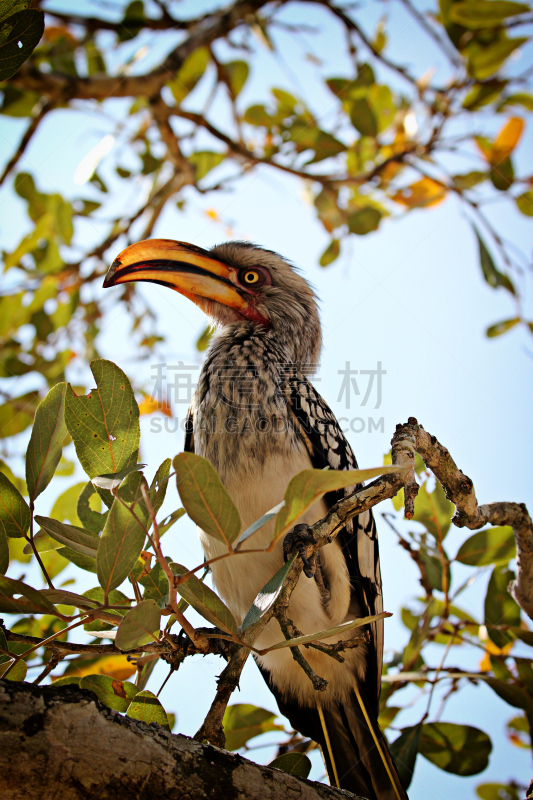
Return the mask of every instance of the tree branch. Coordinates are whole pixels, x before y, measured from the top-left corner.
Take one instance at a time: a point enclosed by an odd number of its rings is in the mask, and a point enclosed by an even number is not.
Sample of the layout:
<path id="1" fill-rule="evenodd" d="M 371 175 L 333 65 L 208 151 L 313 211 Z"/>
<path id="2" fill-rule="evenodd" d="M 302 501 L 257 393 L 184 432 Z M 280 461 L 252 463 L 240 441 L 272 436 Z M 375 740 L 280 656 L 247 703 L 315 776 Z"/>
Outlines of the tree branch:
<path id="1" fill-rule="evenodd" d="M 449 500 L 455 504 L 456 512 L 452 522 L 458 527 L 466 527 L 473 530 L 481 528 L 487 524 L 512 527 L 515 535 L 517 550 L 517 570 L 516 579 L 509 588 L 511 594 L 524 611 L 533 619 L 533 523 L 525 505 L 521 503 L 507 502 L 497 502 L 479 506 L 477 502 L 473 481 L 459 469 L 448 451 L 413 418 L 409 418 L 407 425 L 412 431 L 416 440 L 416 450 L 441 483 Z"/>
<path id="2" fill-rule="evenodd" d="M 44 96 L 60 96 L 65 101 L 69 99 L 102 100 L 112 97 L 123 97 L 138 96 L 153 97 L 159 92 L 164 84 L 175 75 L 189 55 L 200 47 L 210 45 L 213 41 L 226 35 L 234 28 L 246 22 L 247 18 L 254 15 L 262 6 L 266 4 L 267 0 L 239 0 L 228 9 L 223 9 L 198 20 L 197 29 L 168 55 L 164 62 L 149 73 L 139 76 L 95 76 L 87 77 L 69 76 L 59 73 L 46 74 L 37 69 L 30 60 L 24 64 L 10 82 L 24 90 L 30 89 Z"/>
<path id="3" fill-rule="evenodd" d="M 344 795 L 327 785 L 299 779 L 285 772 L 255 764 L 236 754 L 224 752 L 181 735 L 174 735 L 157 725 L 149 725 L 122 715 L 103 706 L 92 693 L 74 686 L 35 686 L 19 682 L 0 681 L 0 719 L 2 723 L 2 746 L 0 750 L 0 769 L 4 797 L 33 800 L 85 800 L 109 798 L 116 800 L 141 800 L 222 797 L 249 800 L 260 797 L 270 800 L 285 800 L 288 796 L 305 800 L 333 800 Z"/>

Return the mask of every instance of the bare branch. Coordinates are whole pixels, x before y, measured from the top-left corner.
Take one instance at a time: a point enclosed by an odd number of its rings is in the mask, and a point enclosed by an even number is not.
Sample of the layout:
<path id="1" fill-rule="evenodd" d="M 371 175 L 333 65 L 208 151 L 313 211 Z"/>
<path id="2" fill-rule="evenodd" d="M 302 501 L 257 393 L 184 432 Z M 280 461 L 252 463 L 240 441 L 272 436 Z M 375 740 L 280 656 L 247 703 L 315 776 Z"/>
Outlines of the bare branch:
<path id="1" fill-rule="evenodd" d="M 517 574 L 516 579 L 509 588 L 512 595 L 521 608 L 533 619 L 533 523 L 525 505 L 512 502 L 499 502 L 478 506 L 473 483 L 456 465 L 448 450 L 420 426 L 414 418 L 410 418 L 407 425 L 411 428 L 416 438 L 416 449 L 426 464 L 433 472 L 444 488 L 447 498 L 456 505 L 456 513 L 452 521 L 458 527 L 465 527 L 475 530 L 481 528 L 487 524 L 512 527 L 515 535 L 517 550 Z"/>

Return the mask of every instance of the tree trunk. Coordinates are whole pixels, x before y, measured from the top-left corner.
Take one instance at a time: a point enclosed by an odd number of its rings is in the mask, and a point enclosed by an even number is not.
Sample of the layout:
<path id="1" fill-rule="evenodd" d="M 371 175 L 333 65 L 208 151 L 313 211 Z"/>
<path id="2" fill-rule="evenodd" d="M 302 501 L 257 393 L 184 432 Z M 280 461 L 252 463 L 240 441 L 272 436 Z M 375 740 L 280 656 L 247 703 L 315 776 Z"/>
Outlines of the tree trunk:
<path id="1" fill-rule="evenodd" d="M 52 687 L 0 680 L 0 794 L 3 800 L 129 800 L 197 800 L 288 800 L 330 800 L 354 795 L 255 764 L 239 756 L 199 742 L 182 735 L 172 735 L 156 724 L 150 725 L 125 717 L 101 704 L 92 693 L 74 686 Z"/>

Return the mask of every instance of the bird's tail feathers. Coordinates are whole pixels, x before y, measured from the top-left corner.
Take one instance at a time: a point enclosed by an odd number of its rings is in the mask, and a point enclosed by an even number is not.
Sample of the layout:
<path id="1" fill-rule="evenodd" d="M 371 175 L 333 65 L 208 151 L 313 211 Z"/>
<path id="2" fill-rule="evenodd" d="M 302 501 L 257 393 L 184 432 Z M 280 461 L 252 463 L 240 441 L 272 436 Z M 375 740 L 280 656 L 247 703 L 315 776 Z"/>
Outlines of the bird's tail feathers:
<path id="1" fill-rule="evenodd" d="M 364 695 L 357 686 L 352 693 L 350 701 L 336 707 L 322 710 L 320 716 L 323 735 L 319 738 L 331 783 L 370 800 L 408 800 L 408 796 L 402 786 L 386 741 L 372 712 L 370 704 L 365 703 Z"/>

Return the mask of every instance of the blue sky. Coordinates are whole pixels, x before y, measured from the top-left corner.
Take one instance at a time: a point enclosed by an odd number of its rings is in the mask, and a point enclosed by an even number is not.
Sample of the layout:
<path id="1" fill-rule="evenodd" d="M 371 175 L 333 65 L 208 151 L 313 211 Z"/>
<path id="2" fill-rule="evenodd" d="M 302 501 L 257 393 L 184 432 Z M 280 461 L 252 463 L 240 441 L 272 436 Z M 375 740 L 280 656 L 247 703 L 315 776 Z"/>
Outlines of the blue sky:
<path id="1" fill-rule="evenodd" d="M 320 297 L 324 345 L 317 386 L 338 417 L 363 419 L 347 435 L 363 468 L 381 464 L 396 424 L 414 416 L 449 449 L 457 463 L 474 481 L 479 503 L 510 499 L 533 506 L 530 463 L 533 338 L 521 327 L 493 341 L 483 335 L 487 325 L 514 316 L 513 304 L 504 290 L 494 291 L 482 280 L 474 234 L 456 195 L 432 209 L 385 221 L 377 233 L 350 239 L 338 261 L 326 270 L 317 265 L 329 238 L 316 219 L 301 181 L 262 167 L 239 180 L 233 191 L 213 198 L 187 193 L 188 204 L 182 213 L 170 204 L 153 231 L 156 237 L 182 239 L 206 248 L 231 236 L 248 239 L 283 254 L 299 266 Z M 317 69 L 327 77 L 351 75 L 340 28 L 318 8 L 288 5 L 284 20 L 303 21 L 320 29 L 319 35 L 304 34 L 295 45 L 285 31 L 275 32 L 276 54 L 258 44 L 251 77 L 241 97 L 243 107 L 267 99 L 266 90 L 272 84 L 304 97 L 319 118 L 327 120 L 333 111 L 331 94 L 317 84 Z M 412 800 L 474 795 L 474 786 L 483 781 L 528 777 L 531 756 L 505 742 L 504 722 L 516 714 L 497 699 L 486 686 L 465 688 L 450 700 L 442 719 L 477 725 L 490 733 L 495 745 L 488 770 L 480 776 L 461 780 L 436 769 L 420 757 L 410 793 Z M 139 361 L 132 347 L 126 310 L 114 306 L 110 291 L 96 290 L 109 306 L 98 342 L 101 352 L 151 389 L 151 363 L 200 365 L 201 359 L 193 344 L 205 326 L 204 314 L 178 294 L 146 283 L 139 289 L 156 312 L 167 339 L 156 360 Z M 112 101 L 105 115 L 88 103 L 75 112 L 58 110 L 44 122 L 41 133 L 19 166 L 34 173 L 39 190 L 64 192 L 67 196 L 96 196 L 92 186 L 76 187 L 72 178 L 81 158 L 106 134 L 114 131 L 117 117 L 126 122 L 127 102 Z M 214 692 L 221 661 L 212 657 L 188 659 L 161 695 L 166 708 L 178 714 L 177 731 L 191 735 L 199 727 Z M 400 605 L 413 602 L 419 591 L 415 570 L 378 514 L 385 606 L 396 615 L 386 623 L 386 650 L 403 647 L 407 633 L 399 618 Z M 401 6 L 367 2 L 360 15 L 368 32 L 389 7 L 391 34 L 386 55 L 407 64 L 416 76 L 435 66 L 435 82 L 446 79 L 443 58 L 418 32 Z M 380 361 L 385 372 L 381 407 L 375 410 L 375 393 L 364 408 L 355 396 L 348 411 L 340 394 L 345 363 L 358 370 L 374 369 Z M 154 417 L 142 418 L 142 454 L 150 478 L 161 461 L 182 449 L 181 434 L 154 430 Z M 486 209 L 501 232 L 532 256 L 532 221 L 502 203 Z M 24 231 L 23 206 L 8 183 L 0 193 L 2 248 L 12 250 Z M 193 524 L 181 519 L 164 540 L 174 560 L 191 565 L 203 560 Z M 253 663 L 249 663 L 234 702 L 252 702 L 274 710 L 276 706 Z M 0 116 L 1 159 L 6 161 L 25 127 L 23 121 Z M 152 52 L 136 66 L 142 72 L 158 61 L 180 36 L 172 33 L 167 37 L 145 35 Z M 472 615 L 482 619 L 484 591 L 488 577 L 486 572 L 464 596 L 463 605 Z M 532 174 L 530 133 L 517 150 L 518 174 Z M 452 528 L 446 542 L 452 555 L 469 533 Z M 193 16 L 213 7 L 202 1 L 179 4 Z M 472 154 L 454 162 L 459 173 L 476 169 Z M 134 197 L 115 194 L 109 207 L 126 209 Z M 55 496 L 48 491 L 41 499 L 40 513 L 47 513 Z M 180 502 L 171 487 L 165 507 L 171 512 Z M 493 134 L 505 119 L 477 123 Z M 511 69 L 523 70 L 532 56 L 526 51 Z M 192 108 L 209 91 L 202 84 L 190 102 Z M 415 721 L 414 710 L 397 719 L 400 727 Z M 303 58 L 308 51 L 323 60 L 322 69 Z M 79 234 L 88 244 L 97 234 L 86 226 Z M 521 282 L 530 309 L 530 277 Z M 70 8 L 72 4 L 55 0 L 47 8 Z M 323 771 L 318 759 L 314 758 L 313 778 Z M 476 667 L 478 654 L 460 662 Z M 113 152 L 102 167 L 111 174 Z M 216 221 L 205 215 L 212 207 L 220 215 Z M 369 431 L 369 417 L 384 424 Z M 220 125 L 226 124 L 225 111 L 219 104 Z M 393 79 L 398 92 L 406 89 L 399 79 Z M 230 51 L 219 47 L 219 56 L 230 58 Z M 177 415 L 185 415 L 186 405 L 176 406 Z M 259 751 L 257 760 L 267 760 L 268 751 Z M 133 192 L 143 191 L 142 179 Z M 71 381 L 80 374 L 73 368 Z M 435 663 L 441 651 L 435 646 Z"/>

